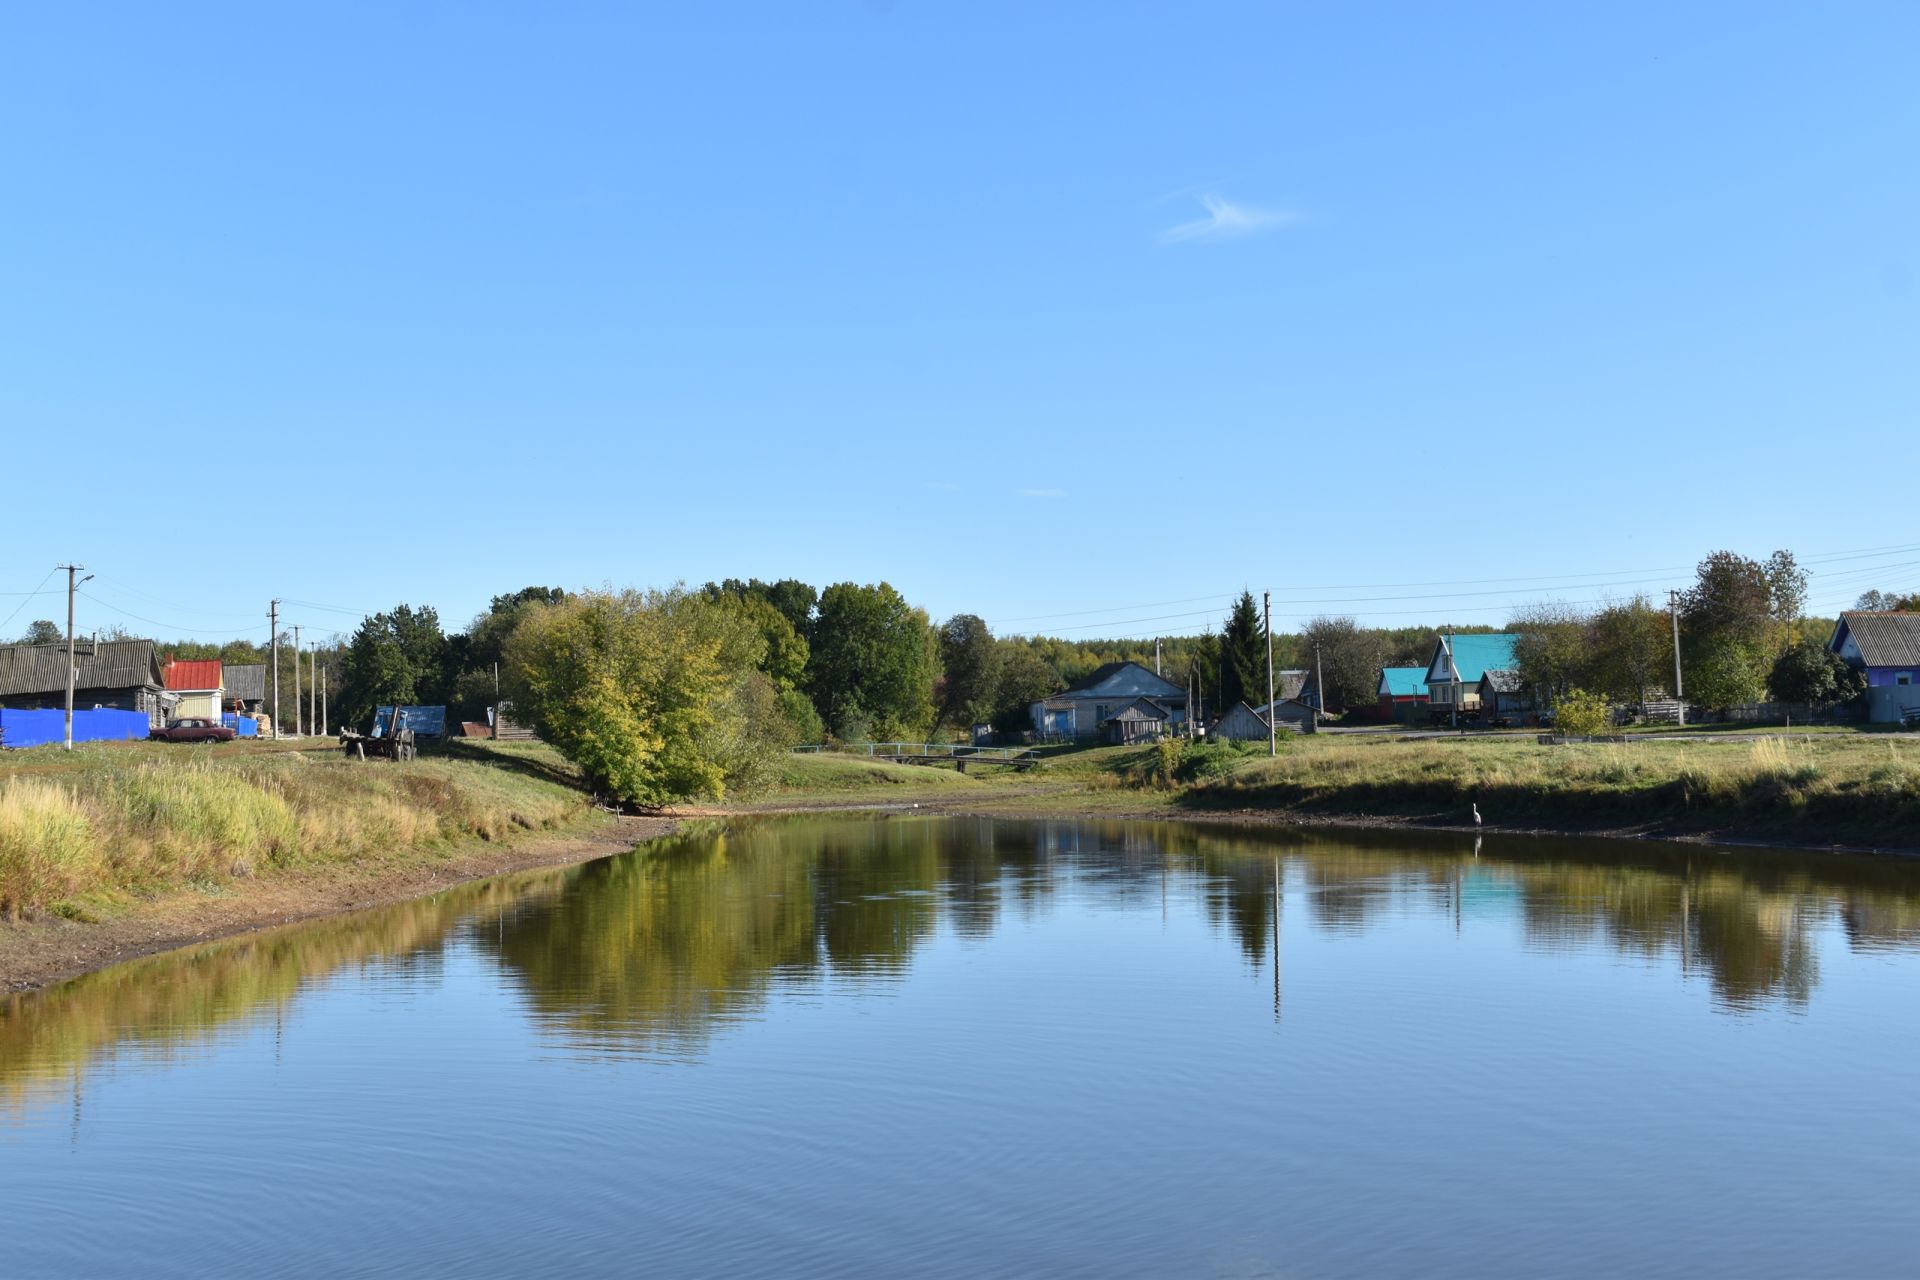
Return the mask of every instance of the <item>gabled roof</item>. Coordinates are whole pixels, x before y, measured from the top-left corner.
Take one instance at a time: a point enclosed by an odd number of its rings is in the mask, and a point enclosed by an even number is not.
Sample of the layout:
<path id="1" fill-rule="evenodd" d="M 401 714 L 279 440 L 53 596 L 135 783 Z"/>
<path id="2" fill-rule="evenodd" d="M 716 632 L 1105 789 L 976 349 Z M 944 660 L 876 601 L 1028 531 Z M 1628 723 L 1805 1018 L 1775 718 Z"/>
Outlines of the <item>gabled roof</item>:
<path id="1" fill-rule="evenodd" d="M 207 660 L 177 660 L 167 663 L 164 672 L 164 687 L 171 691 L 193 691 L 222 689 L 222 662 L 217 659 Z"/>
<path id="2" fill-rule="evenodd" d="M 1479 683 L 1487 687 L 1490 691 L 1498 693 L 1512 693 L 1524 691 L 1519 672 L 1511 670 L 1489 670 L 1484 672 Z"/>
<path id="3" fill-rule="evenodd" d="M 1427 668 L 1417 667 L 1389 667 L 1382 669 L 1379 693 L 1394 697 L 1424 697 L 1430 695 L 1426 680 Z"/>
<path id="4" fill-rule="evenodd" d="M 1920 666 L 1920 613 L 1847 611 L 1841 614 L 1829 645 L 1830 650 L 1839 653 L 1847 636 L 1851 636 L 1865 666 L 1873 667 Z"/>
<path id="5" fill-rule="evenodd" d="M 1169 718 L 1166 712 L 1148 699 L 1140 698 L 1129 703 L 1118 712 L 1108 718 L 1108 722 L 1116 721 L 1139 722 L 1162 722 Z"/>
<path id="6" fill-rule="evenodd" d="M 230 697 L 248 701 L 263 701 L 267 695 L 266 664 L 233 664 L 224 667 L 225 688 Z"/>
<path id="7" fill-rule="evenodd" d="M 151 639 L 97 642 L 83 641 L 75 648 L 76 689 L 129 688 L 143 686 L 162 687 L 162 679 L 156 647 Z M 67 678 L 67 652 L 65 644 L 51 645 L 17 645 L 0 648 L 0 697 L 64 692 Z"/>
<path id="8" fill-rule="evenodd" d="M 1462 634 L 1438 637 L 1427 671 L 1429 678 L 1436 669 L 1444 672 L 1443 657 L 1450 649 L 1453 668 L 1462 683 L 1476 683 L 1488 669 L 1510 670 L 1516 668 L 1515 649 L 1521 636 L 1510 633 Z"/>
<path id="9" fill-rule="evenodd" d="M 1122 691 L 1133 696 L 1145 695 L 1184 701 L 1185 693 L 1181 688 L 1136 662 L 1124 661 L 1105 664 L 1071 684 L 1056 697 L 1089 693 L 1123 675 L 1131 676 L 1130 682 L 1140 687 Z"/>

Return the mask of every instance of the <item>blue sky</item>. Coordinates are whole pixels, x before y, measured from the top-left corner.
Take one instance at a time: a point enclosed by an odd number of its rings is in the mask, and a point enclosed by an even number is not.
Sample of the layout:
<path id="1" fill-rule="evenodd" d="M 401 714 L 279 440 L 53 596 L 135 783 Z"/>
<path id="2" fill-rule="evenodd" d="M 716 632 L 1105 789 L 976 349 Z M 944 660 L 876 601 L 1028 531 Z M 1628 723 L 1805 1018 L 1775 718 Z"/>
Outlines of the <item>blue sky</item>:
<path id="1" fill-rule="evenodd" d="M 1820 563 L 1814 605 L 1844 603 L 1865 586 L 1920 586 L 1920 531 L 1910 484 L 1920 393 L 1920 95 L 1913 91 L 1914 5 L 1440 6 L 880 4 L 14 6 L 0 22 L 0 424 L 9 479 L 0 591 L 27 592 L 68 557 L 97 569 L 80 623 L 209 636 L 255 629 L 271 596 L 323 631 L 400 601 L 435 604 L 454 623 L 518 585 L 664 584 L 733 575 L 892 582 L 936 615 L 976 611 L 1005 630 L 1150 634 L 1202 627 L 1241 586 L 1275 591 L 1279 622 L 1325 609 L 1385 623 L 1501 621 L 1514 600 L 1676 586 L 1708 550 L 1884 553 Z M 430 498 L 403 527 L 344 519 L 397 492 Z M 0 596 L 9 635 L 59 600 Z"/>

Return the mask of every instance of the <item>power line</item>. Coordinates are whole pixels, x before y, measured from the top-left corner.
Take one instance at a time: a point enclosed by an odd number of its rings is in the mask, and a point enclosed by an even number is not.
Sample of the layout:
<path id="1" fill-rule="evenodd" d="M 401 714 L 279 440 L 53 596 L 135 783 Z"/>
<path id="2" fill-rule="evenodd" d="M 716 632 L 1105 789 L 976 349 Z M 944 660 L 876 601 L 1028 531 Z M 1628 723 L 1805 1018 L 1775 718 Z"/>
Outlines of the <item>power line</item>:
<path id="1" fill-rule="evenodd" d="M 4 620 L 0 620 L 0 628 L 7 626 L 25 607 L 28 599 L 43 594 L 41 589 L 60 570 L 56 568 L 48 573 L 39 586 L 33 592 L 25 593 L 18 593 L 24 597 L 7 616 Z M 56 593 L 43 593 L 46 594 L 58 594 Z"/>

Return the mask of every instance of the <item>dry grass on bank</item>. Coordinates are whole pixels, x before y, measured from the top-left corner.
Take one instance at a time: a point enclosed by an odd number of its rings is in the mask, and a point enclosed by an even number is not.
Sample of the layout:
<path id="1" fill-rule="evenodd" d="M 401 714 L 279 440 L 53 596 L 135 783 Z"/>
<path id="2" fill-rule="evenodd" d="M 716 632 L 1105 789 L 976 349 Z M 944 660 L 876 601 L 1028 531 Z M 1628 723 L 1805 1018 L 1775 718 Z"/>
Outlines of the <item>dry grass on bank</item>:
<path id="1" fill-rule="evenodd" d="M 100 749 L 41 759 L 36 751 L 8 757 L 0 774 L 0 912 L 12 915 L 49 908 L 81 917 L 111 906 L 116 896 L 147 895 L 185 886 L 215 887 L 225 880 L 375 856 L 436 850 L 474 839 L 495 840 L 518 830 L 554 829 L 585 815 L 587 805 L 557 762 L 534 762 L 468 749 L 458 757 L 426 758 L 404 766 L 352 762 L 318 751 L 196 751 L 194 749 Z"/>
<path id="2" fill-rule="evenodd" d="M 1749 742 L 1641 742 L 1545 746 L 1523 739 L 1362 740 L 1328 737 L 1299 741 L 1277 759 L 1254 757 L 1226 774 L 1197 782 L 1187 797 L 1193 805 L 1278 806 L 1341 812 L 1402 814 L 1463 811 L 1476 802 L 1490 822 L 1564 818 L 1576 822 L 1673 822 L 1861 838 L 1901 836 L 1911 840 L 1920 829 L 1920 744 L 1891 737 L 1772 737 Z"/>

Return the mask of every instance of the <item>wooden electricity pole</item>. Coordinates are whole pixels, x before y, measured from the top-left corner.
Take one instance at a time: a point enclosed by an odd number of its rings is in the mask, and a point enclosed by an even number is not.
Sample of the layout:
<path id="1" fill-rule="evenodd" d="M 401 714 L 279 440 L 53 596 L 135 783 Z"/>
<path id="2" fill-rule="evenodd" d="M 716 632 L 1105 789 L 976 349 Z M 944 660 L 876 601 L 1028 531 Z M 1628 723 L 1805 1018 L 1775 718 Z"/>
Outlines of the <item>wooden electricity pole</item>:
<path id="1" fill-rule="evenodd" d="M 1670 589 L 1670 608 L 1672 624 L 1673 648 L 1675 679 L 1675 695 L 1679 725 L 1685 727 L 1685 710 L 1682 674 L 1679 621 L 1679 591 Z"/>
<path id="2" fill-rule="evenodd" d="M 73 724 L 76 672 L 76 661 L 74 619 L 75 613 L 74 598 L 79 583 L 90 580 L 93 574 L 77 581 L 74 575 L 85 566 L 75 564 L 55 566 L 68 572 L 66 648 L 67 656 L 67 668 L 65 686 L 64 749 L 71 752 L 73 745 Z"/>
<path id="3" fill-rule="evenodd" d="M 309 653 L 308 727 L 316 736 L 320 731 L 317 718 L 319 673 L 317 644 Z"/>
<path id="4" fill-rule="evenodd" d="M 303 735 L 301 701 L 300 662 L 300 639 L 301 625 L 295 624 L 293 628 L 294 635 L 293 642 L 294 661 L 293 666 L 293 705 L 295 714 L 294 737 L 299 738 Z"/>
<path id="5" fill-rule="evenodd" d="M 271 725 L 273 736 L 277 739 L 280 734 L 280 715 L 279 684 L 277 598 L 270 602 L 270 664 L 272 715 Z"/>
<path id="6" fill-rule="evenodd" d="M 1269 726 L 1270 748 L 1270 757 L 1277 755 L 1277 711 L 1274 704 L 1275 698 L 1273 636 L 1271 625 L 1271 591 L 1263 591 L 1263 613 L 1266 636 L 1267 662 L 1267 718 Z"/>

